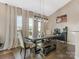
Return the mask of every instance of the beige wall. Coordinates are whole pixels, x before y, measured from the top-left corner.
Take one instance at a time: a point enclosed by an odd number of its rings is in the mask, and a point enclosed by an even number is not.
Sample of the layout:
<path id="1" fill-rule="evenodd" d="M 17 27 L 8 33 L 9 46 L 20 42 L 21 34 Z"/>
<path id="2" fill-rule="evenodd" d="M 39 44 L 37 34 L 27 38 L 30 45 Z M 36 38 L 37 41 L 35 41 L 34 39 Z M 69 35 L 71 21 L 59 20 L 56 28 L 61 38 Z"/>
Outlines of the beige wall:
<path id="1" fill-rule="evenodd" d="M 73 31 L 79 31 L 79 0 L 72 0 L 71 2 L 56 12 L 50 16 L 48 17 L 49 21 L 48 25 L 49 27 L 49 31 L 50 33 L 52 29 L 53 32 L 53 29 L 57 27 L 62 28 L 66 26 L 68 26 L 68 42 L 71 44 L 75 44 L 75 39 L 72 39 L 74 38 L 70 36 L 74 36 Z M 56 17 L 64 14 L 67 14 L 67 23 L 63 23 L 59 24 L 56 23 Z"/>
<path id="2" fill-rule="evenodd" d="M 48 31 L 50 34 L 52 30 L 53 32 L 54 28 L 62 28 L 66 26 L 68 26 L 68 43 L 71 44 L 76 45 L 76 47 L 75 52 L 76 50 L 75 54 L 76 58 L 74 59 L 79 59 L 78 56 L 79 58 L 79 0 L 72 0 L 71 2 L 56 12 L 55 13 L 48 17 L 49 21 L 48 26 Z M 63 23 L 57 24 L 56 21 L 56 17 L 64 14 L 67 14 L 67 23 Z"/>

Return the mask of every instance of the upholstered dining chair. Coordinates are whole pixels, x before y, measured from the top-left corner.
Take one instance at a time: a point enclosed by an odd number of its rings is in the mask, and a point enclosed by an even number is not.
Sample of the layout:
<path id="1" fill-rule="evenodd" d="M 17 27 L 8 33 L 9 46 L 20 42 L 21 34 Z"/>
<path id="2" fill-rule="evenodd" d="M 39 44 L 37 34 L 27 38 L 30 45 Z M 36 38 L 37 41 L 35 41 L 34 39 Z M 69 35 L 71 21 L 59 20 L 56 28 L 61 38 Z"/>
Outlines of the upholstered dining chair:
<path id="1" fill-rule="evenodd" d="M 24 38 L 24 59 L 26 58 L 26 50 L 29 49 L 30 51 L 30 56 L 33 52 L 33 55 L 31 56 L 35 55 L 35 45 L 32 41 L 27 38 L 28 39 Z M 33 59 L 33 57 L 30 58 Z"/>
<path id="2" fill-rule="evenodd" d="M 27 38 L 23 37 L 22 31 L 18 31 L 18 38 L 20 42 L 20 46 L 22 46 L 23 48 L 22 47 L 20 53 L 21 53 L 24 47 L 24 55 L 24 59 L 26 59 L 26 50 L 29 49 L 30 50 L 30 54 L 33 53 L 34 53 L 35 56 L 35 54 L 34 51 L 35 53 L 34 49 L 35 45 L 32 41 Z M 31 59 L 32 59 L 32 58 L 31 57 Z"/>

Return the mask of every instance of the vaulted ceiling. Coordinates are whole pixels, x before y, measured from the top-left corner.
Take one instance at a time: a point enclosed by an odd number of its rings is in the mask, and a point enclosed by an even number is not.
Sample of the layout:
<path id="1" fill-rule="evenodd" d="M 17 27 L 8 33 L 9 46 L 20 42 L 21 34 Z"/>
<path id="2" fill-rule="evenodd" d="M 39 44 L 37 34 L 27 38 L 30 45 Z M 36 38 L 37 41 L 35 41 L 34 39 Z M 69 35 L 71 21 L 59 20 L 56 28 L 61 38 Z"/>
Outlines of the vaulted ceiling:
<path id="1" fill-rule="evenodd" d="M 48 16 L 52 14 L 65 5 L 72 0 L 0 0 L 0 2 L 9 4 L 10 5 L 22 8 L 26 10 L 32 11 L 37 13 L 41 13 L 40 14 Z"/>

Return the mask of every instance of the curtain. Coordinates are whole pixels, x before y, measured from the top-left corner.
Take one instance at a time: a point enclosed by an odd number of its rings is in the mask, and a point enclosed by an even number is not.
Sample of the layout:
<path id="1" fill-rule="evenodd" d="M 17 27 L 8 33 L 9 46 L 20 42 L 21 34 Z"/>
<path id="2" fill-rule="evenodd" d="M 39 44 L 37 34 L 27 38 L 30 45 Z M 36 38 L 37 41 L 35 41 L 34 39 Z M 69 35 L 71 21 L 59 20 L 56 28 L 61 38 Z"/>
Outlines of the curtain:
<path id="1" fill-rule="evenodd" d="M 44 36 L 46 34 L 45 30 L 45 26 L 44 19 L 42 19 L 41 28 L 41 36 Z"/>
<path id="2" fill-rule="evenodd" d="M 6 5 L 5 9 L 6 7 L 6 22 L 5 20 L 6 24 L 5 25 L 6 29 L 5 32 L 6 30 L 5 36 L 5 40 L 4 49 L 10 49 L 18 46 L 18 41 L 16 37 L 17 36 L 16 32 L 17 34 L 16 27 L 16 21 L 17 9 L 14 7 Z"/>
<path id="3" fill-rule="evenodd" d="M 27 10 L 22 10 L 22 14 L 23 24 L 22 28 L 23 26 L 22 34 L 23 32 L 23 37 L 28 37 L 29 35 L 29 12 L 25 11 Z"/>
<path id="4" fill-rule="evenodd" d="M 19 33 L 20 36 L 17 36 L 17 21 L 16 23 L 17 19 L 17 16 L 22 16 L 22 9 L 11 6 L 7 5 L 5 5 L 5 13 L 6 11 L 5 16 L 6 20 L 5 18 L 5 24 L 4 22 L 5 26 L 5 29 L 6 27 L 5 32 L 5 38 L 4 49 L 10 49 L 19 47 L 23 47 L 23 41 L 22 36 L 20 31 L 20 35 Z"/>
<path id="5" fill-rule="evenodd" d="M 36 18 L 34 18 L 34 22 L 33 25 L 34 23 L 33 28 L 33 38 L 36 38 L 38 35 L 38 19 Z"/>
<path id="6" fill-rule="evenodd" d="M 28 27 L 29 20 L 28 22 L 29 16 L 29 12 L 26 11 L 19 8 L 13 7 L 14 6 L 5 5 L 5 10 L 4 8 L 5 12 L 5 19 L 6 19 L 4 24 L 5 24 L 4 28 L 6 28 L 5 33 L 5 38 L 4 49 L 8 49 L 15 48 L 20 46 L 23 47 L 23 38 L 24 37 L 28 37 L 29 32 L 28 34 L 29 29 L 28 31 L 29 25 Z M 19 39 L 17 37 L 17 21 L 16 23 L 17 19 L 17 16 L 22 16 L 22 29 L 21 34 L 19 31 L 19 37 L 18 35 Z M 20 36 L 24 36 L 22 37 Z"/>
<path id="7" fill-rule="evenodd" d="M 5 26 L 6 20 L 5 22 L 6 18 L 5 16 L 6 10 L 5 5 L 0 3 L 0 43 L 4 43 L 5 41 L 5 36 L 4 38 L 5 34 L 5 30 L 6 30 Z"/>
<path id="8" fill-rule="evenodd" d="M 46 19 L 42 19 L 42 23 L 41 26 L 42 24 L 41 29 L 42 35 L 47 35 L 47 31 L 48 27 L 47 28 L 48 20 Z"/>

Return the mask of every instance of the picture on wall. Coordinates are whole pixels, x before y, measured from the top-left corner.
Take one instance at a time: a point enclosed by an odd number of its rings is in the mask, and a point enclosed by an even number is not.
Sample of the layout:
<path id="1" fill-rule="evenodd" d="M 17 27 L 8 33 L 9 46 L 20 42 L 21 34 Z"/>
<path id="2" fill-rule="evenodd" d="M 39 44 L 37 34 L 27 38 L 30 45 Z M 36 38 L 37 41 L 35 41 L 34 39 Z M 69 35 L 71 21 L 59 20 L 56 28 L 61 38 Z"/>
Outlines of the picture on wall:
<path id="1" fill-rule="evenodd" d="M 56 21 L 56 23 L 60 23 L 67 22 L 67 15 L 65 14 L 66 15 L 57 16 Z"/>

